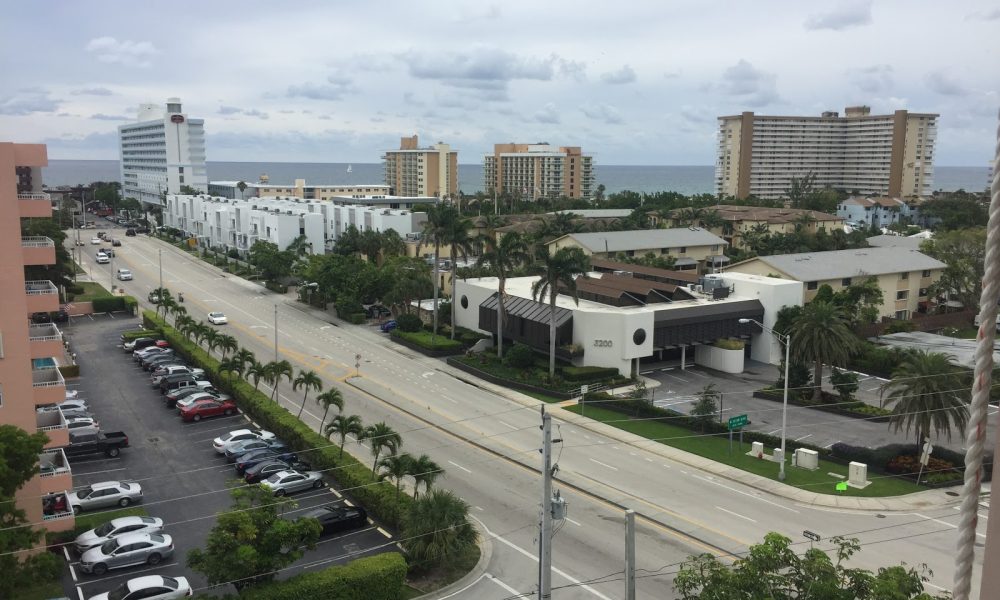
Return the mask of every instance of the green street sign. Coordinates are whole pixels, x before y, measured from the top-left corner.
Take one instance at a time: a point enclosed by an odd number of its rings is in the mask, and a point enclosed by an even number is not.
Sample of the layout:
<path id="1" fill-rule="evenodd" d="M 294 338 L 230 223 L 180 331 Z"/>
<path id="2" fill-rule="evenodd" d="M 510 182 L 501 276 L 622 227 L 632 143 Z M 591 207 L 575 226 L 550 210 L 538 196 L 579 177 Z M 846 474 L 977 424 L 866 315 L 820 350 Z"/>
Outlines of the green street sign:
<path id="1" fill-rule="evenodd" d="M 844 492 L 848 490 L 848 484 L 845 482 L 836 482 L 836 491 L 840 492 Z"/>
<path id="2" fill-rule="evenodd" d="M 744 427 L 749 424 L 748 415 L 745 414 L 732 417 L 728 420 L 728 426 L 729 430 L 733 430 L 738 429 Z"/>

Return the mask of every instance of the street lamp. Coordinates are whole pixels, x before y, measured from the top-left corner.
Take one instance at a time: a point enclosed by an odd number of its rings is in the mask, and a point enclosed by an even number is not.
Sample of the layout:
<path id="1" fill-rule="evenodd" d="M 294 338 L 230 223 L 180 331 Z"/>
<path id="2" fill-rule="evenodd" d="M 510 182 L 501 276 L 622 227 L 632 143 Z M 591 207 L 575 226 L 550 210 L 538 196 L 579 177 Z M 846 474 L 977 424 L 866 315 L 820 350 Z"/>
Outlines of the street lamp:
<path id="1" fill-rule="evenodd" d="M 754 323 L 760 327 L 766 332 L 771 334 L 781 342 L 785 343 L 785 363 L 784 384 L 782 408 L 781 441 L 781 458 L 779 470 L 779 481 L 785 481 L 785 475 L 786 428 L 789 385 L 790 345 L 790 334 L 781 334 L 754 319 L 745 318 L 741 318 L 737 321 L 741 324 Z"/>

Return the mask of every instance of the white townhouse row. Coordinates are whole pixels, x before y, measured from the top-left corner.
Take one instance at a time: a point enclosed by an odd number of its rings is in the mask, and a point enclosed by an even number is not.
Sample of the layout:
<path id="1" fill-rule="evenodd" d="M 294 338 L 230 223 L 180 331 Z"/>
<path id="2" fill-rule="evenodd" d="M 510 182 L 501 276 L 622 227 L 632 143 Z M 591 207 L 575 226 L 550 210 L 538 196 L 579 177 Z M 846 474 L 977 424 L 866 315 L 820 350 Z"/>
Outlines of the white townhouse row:
<path id="1" fill-rule="evenodd" d="M 426 213 L 402 209 L 394 209 L 293 198 L 251 198 L 243 200 L 197 195 L 167 195 L 163 215 L 163 225 L 181 230 L 196 238 L 200 246 L 247 252 L 258 239 L 271 242 L 283 250 L 300 236 L 305 236 L 307 250 L 311 253 L 323 253 L 332 248 L 338 238 L 352 225 L 360 231 L 372 230 L 380 232 L 393 229 L 402 237 L 421 231 L 426 218 Z"/>

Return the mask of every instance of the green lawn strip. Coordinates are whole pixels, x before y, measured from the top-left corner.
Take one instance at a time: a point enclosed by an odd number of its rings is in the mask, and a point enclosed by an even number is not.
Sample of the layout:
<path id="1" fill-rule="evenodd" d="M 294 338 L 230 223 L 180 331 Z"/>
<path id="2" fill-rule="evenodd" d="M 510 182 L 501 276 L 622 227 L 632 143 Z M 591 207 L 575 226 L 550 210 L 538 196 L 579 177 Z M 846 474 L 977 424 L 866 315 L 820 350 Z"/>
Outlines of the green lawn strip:
<path id="1" fill-rule="evenodd" d="M 531 391 L 521 390 L 517 390 L 521 393 L 547 403 L 557 403 L 565 401 L 564 399 L 554 397 L 541 393 Z"/>
<path id="2" fill-rule="evenodd" d="M 729 455 L 729 440 L 724 435 L 702 436 L 698 431 L 650 420 L 624 420 L 630 417 L 621 413 L 588 405 L 585 410 L 585 416 L 635 434 L 725 464 L 777 481 L 778 464 L 745 455 L 750 449 L 750 443 L 744 443 L 741 451 L 738 441 L 738 434 L 734 434 L 733 453 Z M 811 471 L 787 466 L 785 484 L 816 493 L 837 494 L 834 488 L 836 482 L 846 480 L 847 466 L 820 459 L 818 471 Z M 870 485 L 863 489 L 849 488 L 843 495 L 865 497 L 897 496 L 924 490 L 914 482 L 896 477 L 885 477 L 875 473 L 869 473 Z M 570 411 L 579 414 L 581 409 L 578 405 L 565 408 Z M 834 477 L 827 473 L 843 474 L 843 479 Z"/>
<path id="3" fill-rule="evenodd" d="M 98 283 L 92 282 L 78 282 L 76 285 L 80 286 L 84 291 L 83 293 L 75 295 L 73 302 L 84 302 L 93 300 L 100 297 L 112 297 L 111 293 Z"/>
<path id="4" fill-rule="evenodd" d="M 23 600 L 47 600 L 55 598 L 60 598 L 64 596 L 61 582 L 56 581 L 52 582 L 40 582 L 26 588 L 20 588 L 17 593 L 17 597 Z"/>

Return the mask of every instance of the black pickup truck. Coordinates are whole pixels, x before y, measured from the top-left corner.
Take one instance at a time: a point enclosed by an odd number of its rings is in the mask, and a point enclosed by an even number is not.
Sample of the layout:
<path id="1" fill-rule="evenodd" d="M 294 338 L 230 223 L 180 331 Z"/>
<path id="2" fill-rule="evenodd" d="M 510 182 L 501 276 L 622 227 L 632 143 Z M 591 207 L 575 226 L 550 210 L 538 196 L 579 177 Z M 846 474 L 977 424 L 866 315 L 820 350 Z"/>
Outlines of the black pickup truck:
<path id="1" fill-rule="evenodd" d="M 70 444 L 63 449 L 67 457 L 74 457 L 100 453 L 113 458 L 119 456 L 121 448 L 129 447 L 128 435 L 121 431 L 114 432 L 80 433 L 69 433 Z"/>

